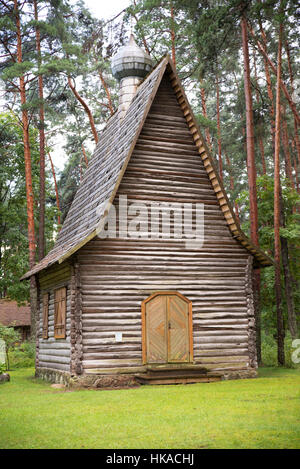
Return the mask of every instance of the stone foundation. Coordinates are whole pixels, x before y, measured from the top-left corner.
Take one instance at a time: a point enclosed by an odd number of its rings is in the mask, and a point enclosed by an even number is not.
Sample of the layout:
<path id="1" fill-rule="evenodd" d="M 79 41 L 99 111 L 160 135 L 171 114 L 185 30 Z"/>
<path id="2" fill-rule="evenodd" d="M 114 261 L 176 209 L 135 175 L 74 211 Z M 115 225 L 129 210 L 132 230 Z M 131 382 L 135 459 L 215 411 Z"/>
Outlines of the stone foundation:
<path id="1" fill-rule="evenodd" d="M 83 388 L 88 389 L 111 389 L 130 388 L 139 386 L 139 384 L 136 380 L 134 375 L 127 374 L 101 375 L 84 375 L 76 376 L 69 373 L 57 370 L 36 368 L 35 378 L 39 378 L 52 383 L 63 385 L 69 388 L 78 389 Z M 226 371 L 220 375 L 222 380 L 227 380 L 248 379 L 257 377 L 257 369 L 251 368 L 247 370 Z"/>
<path id="2" fill-rule="evenodd" d="M 225 380 L 230 380 L 245 379 L 256 378 L 257 376 L 257 370 L 253 368 L 252 368 L 248 370 L 238 370 L 234 371 L 224 372 L 222 379 Z"/>
<path id="3" fill-rule="evenodd" d="M 92 388 L 96 389 L 113 388 L 117 389 L 120 388 L 130 388 L 139 386 L 134 376 L 126 374 L 117 374 L 119 375 L 113 374 L 115 375 L 89 375 L 77 376 L 71 377 L 70 382 L 70 386 L 73 388 Z"/>
<path id="4" fill-rule="evenodd" d="M 129 388 L 139 386 L 133 375 L 86 375 L 76 376 L 69 373 L 51 369 L 41 368 L 36 369 L 35 377 L 56 384 L 61 384 L 69 388 L 77 389 L 82 388 L 92 388 L 96 389 L 107 388 Z"/>
<path id="5" fill-rule="evenodd" d="M 37 368 L 35 373 L 35 377 L 53 383 L 58 384 L 62 384 L 65 386 L 69 387 L 70 385 L 70 381 L 71 377 L 69 373 L 51 369 L 43 368 Z"/>

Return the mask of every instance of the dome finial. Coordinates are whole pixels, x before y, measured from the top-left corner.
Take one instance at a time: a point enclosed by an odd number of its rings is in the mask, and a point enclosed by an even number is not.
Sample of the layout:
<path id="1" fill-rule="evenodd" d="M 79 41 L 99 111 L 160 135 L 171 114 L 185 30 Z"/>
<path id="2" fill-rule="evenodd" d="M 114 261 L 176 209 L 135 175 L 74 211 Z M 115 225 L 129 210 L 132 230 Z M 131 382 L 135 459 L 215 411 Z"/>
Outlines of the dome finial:
<path id="1" fill-rule="evenodd" d="M 119 97 L 119 115 L 120 119 L 123 119 L 128 109 L 140 83 L 143 79 L 152 69 L 153 65 L 151 57 L 139 47 L 136 43 L 133 33 L 131 31 L 129 41 L 125 46 L 121 47 L 112 59 L 111 65 L 113 76 L 120 82 Z"/>
<path id="2" fill-rule="evenodd" d="M 128 45 L 135 45 L 137 46 L 133 32 L 132 33 L 131 31 L 129 40 Z"/>
<path id="3" fill-rule="evenodd" d="M 144 78 L 153 67 L 153 63 L 151 57 L 137 45 L 133 33 L 131 32 L 128 44 L 124 46 L 122 46 L 112 59 L 111 65 L 113 74 L 119 81 L 125 77 L 137 77 Z"/>

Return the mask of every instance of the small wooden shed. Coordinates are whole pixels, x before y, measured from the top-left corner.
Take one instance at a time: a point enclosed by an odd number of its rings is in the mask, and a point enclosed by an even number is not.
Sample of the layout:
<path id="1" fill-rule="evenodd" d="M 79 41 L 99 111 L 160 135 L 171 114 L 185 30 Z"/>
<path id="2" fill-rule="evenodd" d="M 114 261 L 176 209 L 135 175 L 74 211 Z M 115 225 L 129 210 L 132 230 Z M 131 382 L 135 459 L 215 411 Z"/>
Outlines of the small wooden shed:
<path id="1" fill-rule="evenodd" d="M 0 300 L 0 324 L 5 326 L 12 327 L 20 333 L 21 340 L 25 341 L 30 339 L 31 321 L 30 306 L 28 305 L 18 306 L 17 302 L 9 299 L 5 298 Z"/>
<path id="2" fill-rule="evenodd" d="M 167 383 L 208 381 L 214 379 L 255 376 L 257 367 L 252 282 L 253 268 L 272 265 L 270 258 L 250 241 L 241 230 L 175 69 L 169 57 L 164 57 L 151 71 L 149 59 L 131 39 L 130 46 L 125 46 L 113 64 L 114 73 L 120 81 L 120 108 L 109 120 L 100 136 L 98 144 L 52 251 L 23 277 L 36 276 L 40 303 L 37 337 L 36 375 L 52 380 L 87 379 L 91 382 L 104 376 L 135 378 L 144 383 Z M 153 233 L 146 232 L 150 222 L 139 207 L 141 203 L 153 207 L 170 206 L 176 213 L 176 207 L 193 207 L 194 203 L 203 207 L 202 244 L 197 247 L 176 235 L 172 218 L 170 232 L 166 235 L 157 230 Z M 124 208 L 124 201 L 132 208 L 112 223 L 110 235 L 102 232 L 112 219 L 110 213 L 119 214 Z M 139 224 L 134 236 L 126 229 Z"/>

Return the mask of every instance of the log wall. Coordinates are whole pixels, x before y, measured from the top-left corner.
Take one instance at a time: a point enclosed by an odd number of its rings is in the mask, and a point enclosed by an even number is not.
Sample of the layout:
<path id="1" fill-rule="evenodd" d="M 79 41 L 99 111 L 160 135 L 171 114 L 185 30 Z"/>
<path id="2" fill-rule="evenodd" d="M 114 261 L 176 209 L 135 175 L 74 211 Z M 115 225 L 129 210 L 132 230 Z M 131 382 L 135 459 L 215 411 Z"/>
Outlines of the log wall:
<path id="1" fill-rule="evenodd" d="M 201 250 L 187 250 L 184 242 L 172 239 L 94 239 L 79 251 L 78 258 L 80 269 L 82 296 L 82 334 L 83 369 L 87 373 L 133 372 L 142 370 L 141 302 L 151 294 L 158 290 L 178 291 L 192 301 L 193 311 L 193 326 L 194 360 L 214 370 L 223 371 L 247 369 L 250 365 L 249 348 L 253 349 L 253 334 L 249 332 L 249 325 L 252 318 L 249 272 L 249 253 L 232 237 L 183 114 L 168 80 L 164 78 L 151 108 L 120 186 L 114 204 L 118 210 L 119 195 L 127 195 L 129 203 L 134 201 L 181 202 L 205 203 L 205 242 Z M 116 332 L 123 332 L 122 342 L 116 342 Z"/>
<path id="2" fill-rule="evenodd" d="M 67 263 L 50 268 L 42 272 L 39 276 L 39 281 L 40 293 L 39 298 L 40 304 L 39 313 L 37 359 L 37 367 L 69 372 L 70 370 L 70 337 L 71 315 L 71 266 Z M 63 286 L 67 287 L 66 333 L 66 339 L 54 339 L 54 290 Z M 42 339 L 43 315 L 43 294 L 49 292 L 48 338 L 49 339 Z"/>

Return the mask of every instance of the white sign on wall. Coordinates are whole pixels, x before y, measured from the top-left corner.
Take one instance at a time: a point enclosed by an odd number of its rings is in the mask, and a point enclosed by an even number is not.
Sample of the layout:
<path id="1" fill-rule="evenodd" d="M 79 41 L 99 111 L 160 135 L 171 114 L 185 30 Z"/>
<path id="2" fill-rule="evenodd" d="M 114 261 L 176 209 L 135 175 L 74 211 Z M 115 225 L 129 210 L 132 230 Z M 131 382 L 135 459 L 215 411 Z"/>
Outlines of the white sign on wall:
<path id="1" fill-rule="evenodd" d="M 123 337 L 122 332 L 115 332 L 115 341 L 117 342 L 121 342 L 123 341 Z"/>
<path id="2" fill-rule="evenodd" d="M 5 347 L 5 343 L 3 339 L 0 339 L 0 364 L 2 364 L 6 362 Z"/>

